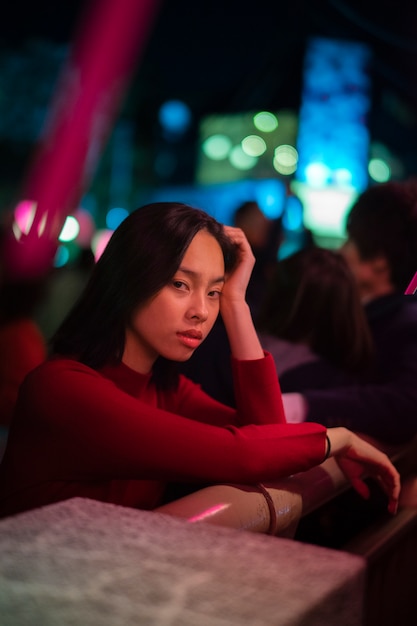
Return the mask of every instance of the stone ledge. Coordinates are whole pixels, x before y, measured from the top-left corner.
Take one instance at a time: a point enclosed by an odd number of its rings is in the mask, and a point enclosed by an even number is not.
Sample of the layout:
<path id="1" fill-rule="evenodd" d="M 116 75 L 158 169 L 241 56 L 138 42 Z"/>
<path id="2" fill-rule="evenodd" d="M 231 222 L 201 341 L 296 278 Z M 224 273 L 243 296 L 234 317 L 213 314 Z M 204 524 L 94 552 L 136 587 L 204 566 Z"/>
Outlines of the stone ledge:
<path id="1" fill-rule="evenodd" d="M 6 626 L 58 625 L 63 626 L 165 625 L 198 626 L 319 626 L 336 623 L 340 626 L 360 626 L 362 622 L 365 562 L 361 557 L 255 533 L 246 533 L 207 524 L 194 524 L 159 513 L 135 510 L 80 498 L 76 498 L 3 519 L 0 523 L 0 613 Z"/>

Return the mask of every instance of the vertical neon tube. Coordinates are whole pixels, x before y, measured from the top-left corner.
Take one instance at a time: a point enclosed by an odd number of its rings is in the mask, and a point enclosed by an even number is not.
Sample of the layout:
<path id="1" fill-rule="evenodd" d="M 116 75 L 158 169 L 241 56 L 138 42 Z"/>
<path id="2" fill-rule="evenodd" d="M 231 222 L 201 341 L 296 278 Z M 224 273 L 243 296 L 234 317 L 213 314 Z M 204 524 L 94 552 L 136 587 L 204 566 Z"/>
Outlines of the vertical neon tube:
<path id="1" fill-rule="evenodd" d="M 48 270 L 52 264 L 58 243 L 58 237 L 66 217 L 77 205 L 94 171 L 132 73 L 146 42 L 159 3 L 155 0 L 95 0 L 86 10 L 80 21 L 68 61 L 62 71 L 39 148 L 35 155 L 22 189 L 23 200 L 29 201 L 35 209 L 27 231 L 22 231 L 15 221 L 6 248 L 6 261 L 9 272 L 17 276 L 39 275 Z"/>

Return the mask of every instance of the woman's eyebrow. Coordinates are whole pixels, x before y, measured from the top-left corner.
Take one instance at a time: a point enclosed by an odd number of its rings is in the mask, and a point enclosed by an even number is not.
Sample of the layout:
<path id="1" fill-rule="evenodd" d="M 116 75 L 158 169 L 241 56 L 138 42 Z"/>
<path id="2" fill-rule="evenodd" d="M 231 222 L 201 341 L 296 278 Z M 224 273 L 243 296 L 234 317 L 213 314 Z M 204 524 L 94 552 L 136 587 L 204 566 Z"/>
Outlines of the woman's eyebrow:
<path id="1" fill-rule="evenodd" d="M 201 273 L 195 271 L 182 266 L 178 267 L 178 271 L 193 277 L 197 277 L 197 278 L 201 276 Z M 223 275 L 218 277 L 214 278 L 210 281 L 210 284 L 224 283 L 225 281 L 225 276 Z"/>

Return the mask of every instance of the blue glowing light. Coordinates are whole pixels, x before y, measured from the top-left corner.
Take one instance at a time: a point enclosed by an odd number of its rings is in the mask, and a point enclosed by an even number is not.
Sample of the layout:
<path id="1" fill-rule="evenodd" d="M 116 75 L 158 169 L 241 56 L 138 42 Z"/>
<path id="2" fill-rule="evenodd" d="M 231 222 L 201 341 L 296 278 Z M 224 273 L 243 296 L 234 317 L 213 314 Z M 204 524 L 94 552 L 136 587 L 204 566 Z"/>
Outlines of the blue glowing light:
<path id="1" fill-rule="evenodd" d="M 303 206 L 301 200 L 296 196 L 288 196 L 286 202 L 285 209 L 282 220 L 282 224 L 285 230 L 294 231 L 300 230 L 303 226 Z"/>
<path id="2" fill-rule="evenodd" d="M 259 205 L 266 216 L 271 219 L 278 218 L 283 212 L 286 193 L 285 186 L 280 181 L 272 179 L 267 179 L 263 180 L 260 180 L 254 190 L 255 192 L 254 196 Z"/>
<path id="3" fill-rule="evenodd" d="M 55 256 L 53 266 L 57 268 L 65 266 L 68 262 L 70 256 L 69 251 L 64 245 L 60 245 L 57 250 Z"/>
<path id="4" fill-rule="evenodd" d="M 177 134 L 182 134 L 189 128 L 191 121 L 191 112 L 188 106 L 183 102 L 179 100 L 168 100 L 159 108 L 159 121 L 163 129 L 169 132 Z"/>
<path id="5" fill-rule="evenodd" d="M 294 181 L 302 198 L 304 209 L 304 225 L 312 231 L 315 236 L 343 237 L 345 216 L 353 196 L 366 188 L 369 183 L 368 164 L 370 138 L 367 126 L 367 119 L 370 107 L 370 79 L 368 68 L 371 50 L 364 44 L 350 41 L 313 38 L 309 43 L 306 54 L 303 80 L 302 101 L 300 109 L 297 146 L 299 157 Z"/>
<path id="6" fill-rule="evenodd" d="M 319 187 L 330 185 L 343 186 L 351 186 L 357 190 L 362 190 L 368 185 L 368 174 L 367 169 L 369 145 L 369 134 L 366 123 L 370 105 L 370 81 L 367 70 L 370 54 L 368 47 L 361 43 L 320 38 L 315 38 L 310 41 L 305 60 L 304 81 L 299 123 L 298 144 L 299 160 L 296 175 L 297 180 Z"/>
<path id="7" fill-rule="evenodd" d="M 117 207 L 109 210 L 106 216 L 106 224 L 107 228 L 111 230 L 115 230 L 128 215 L 128 211 L 126 209 Z"/>

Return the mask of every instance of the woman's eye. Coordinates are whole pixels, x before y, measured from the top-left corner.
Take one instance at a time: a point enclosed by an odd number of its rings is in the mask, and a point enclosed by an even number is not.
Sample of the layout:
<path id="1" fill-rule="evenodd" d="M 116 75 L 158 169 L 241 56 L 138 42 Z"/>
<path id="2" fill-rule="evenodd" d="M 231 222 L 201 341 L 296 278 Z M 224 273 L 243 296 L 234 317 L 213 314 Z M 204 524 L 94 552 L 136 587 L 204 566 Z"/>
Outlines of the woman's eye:
<path id="1" fill-rule="evenodd" d="M 177 289 L 184 289 L 186 288 L 186 284 L 183 281 L 179 280 L 173 280 L 172 282 L 173 286 Z"/>
<path id="2" fill-rule="evenodd" d="M 219 290 L 212 290 L 214 291 L 210 291 L 208 295 L 212 298 L 219 298 L 221 294 L 221 291 Z"/>

